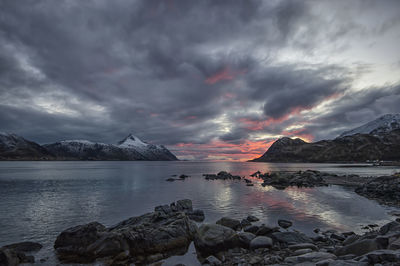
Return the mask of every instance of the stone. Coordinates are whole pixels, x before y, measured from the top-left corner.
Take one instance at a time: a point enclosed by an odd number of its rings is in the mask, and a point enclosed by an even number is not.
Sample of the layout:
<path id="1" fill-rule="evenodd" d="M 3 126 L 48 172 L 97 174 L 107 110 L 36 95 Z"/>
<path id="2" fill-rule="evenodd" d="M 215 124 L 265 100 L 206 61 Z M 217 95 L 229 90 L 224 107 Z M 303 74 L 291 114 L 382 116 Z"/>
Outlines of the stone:
<path id="1" fill-rule="evenodd" d="M 305 248 L 307 249 L 298 249 L 293 252 L 294 257 L 295 256 L 302 255 L 308 253 L 313 252 L 313 250 L 309 248 Z"/>
<path id="2" fill-rule="evenodd" d="M 246 219 L 250 222 L 256 222 L 260 220 L 256 217 L 252 215 L 248 215 Z"/>
<path id="3" fill-rule="evenodd" d="M 249 232 L 255 234 L 256 234 L 259 229 L 259 226 L 255 225 L 250 225 L 252 226 L 248 226 L 244 228 L 243 229 L 244 232 Z"/>
<path id="4" fill-rule="evenodd" d="M 200 210 L 194 210 L 192 211 L 186 212 L 186 214 L 189 218 L 190 219 L 197 222 L 203 222 L 205 220 L 205 216 L 204 211 Z"/>
<path id="5" fill-rule="evenodd" d="M 400 223 L 395 221 L 386 224 L 380 228 L 379 233 L 379 234 L 384 235 L 388 233 L 388 232 L 395 231 L 400 231 Z"/>
<path id="6" fill-rule="evenodd" d="M 352 235 L 348 237 L 343 241 L 343 245 L 345 245 L 345 246 L 355 242 L 356 241 L 361 237 L 357 235 Z"/>
<path id="7" fill-rule="evenodd" d="M 264 236 L 258 236 L 251 240 L 250 245 L 250 249 L 266 248 L 270 248 L 273 246 L 273 242 L 271 238 Z"/>
<path id="8" fill-rule="evenodd" d="M 312 253 L 308 253 L 301 255 L 297 256 L 287 257 L 284 261 L 288 263 L 293 263 L 312 262 L 316 262 L 328 259 L 336 259 L 336 256 L 333 254 L 325 252 L 310 252 Z"/>
<path id="9" fill-rule="evenodd" d="M 318 248 L 314 244 L 310 243 L 300 243 L 302 244 L 289 245 L 288 248 L 292 250 L 304 249 L 308 249 L 317 250 Z"/>
<path id="10" fill-rule="evenodd" d="M 290 245 L 291 244 L 310 243 L 313 241 L 304 234 L 296 232 L 274 232 L 276 233 L 272 233 L 272 237 L 278 242 L 286 243 Z"/>
<path id="11" fill-rule="evenodd" d="M 250 242 L 257 236 L 253 234 L 248 232 L 239 232 L 234 236 L 232 240 L 234 241 L 234 246 L 239 246 L 245 248 L 249 248 L 250 244 Z"/>
<path id="12" fill-rule="evenodd" d="M 290 221 L 281 219 L 279 220 L 278 221 L 278 225 L 283 228 L 286 229 L 292 226 L 294 224 Z"/>
<path id="13" fill-rule="evenodd" d="M 251 226 L 251 222 L 246 219 L 242 219 L 241 223 L 241 227 L 243 228 L 249 226 Z"/>
<path id="14" fill-rule="evenodd" d="M 345 237 L 341 235 L 336 233 L 332 233 L 330 237 L 330 238 L 335 239 L 341 241 L 347 240 L 346 239 Z"/>
<path id="15" fill-rule="evenodd" d="M 169 178 L 167 179 L 166 180 L 166 181 L 171 182 L 175 181 L 175 179 L 173 178 Z"/>
<path id="16" fill-rule="evenodd" d="M 269 227 L 263 224 L 263 225 L 260 226 L 256 232 L 256 235 L 259 236 L 264 236 L 272 233 L 273 231 L 274 233 L 274 228 Z"/>
<path id="17" fill-rule="evenodd" d="M 222 262 L 220 260 L 213 256 L 209 256 L 205 259 L 204 264 L 207 264 L 211 266 L 217 266 L 222 264 Z"/>
<path id="18" fill-rule="evenodd" d="M 6 245 L 1 248 L 4 248 L 11 249 L 17 252 L 36 252 L 40 250 L 43 246 L 40 243 L 27 241 L 26 242 L 22 242 Z"/>
<path id="19" fill-rule="evenodd" d="M 193 239 L 197 229 L 196 224 L 188 218 L 184 211 L 192 211 L 192 205 L 190 200 L 183 200 L 170 205 L 164 205 L 156 207 L 156 211 L 139 216 L 130 218 L 112 227 L 108 228 L 96 222 L 70 228 L 62 232 L 56 239 L 54 246 L 58 259 L 63 262 L 78 263 L 90 263 L 97 259 L 106 257 L 112 261 L 119 257 L 121 253 L 128 251 L 130 262 L 141 264 L 150 263 L 154 261 L 146 261 L 147 258 L 155 259 L 157 257 L 167 257 L 177 253 L 182 253 L 182 250 L 186 250 Z"/>
<path id="20" fill-rule="evenodd" d="M 346 246 L 344 246 L 336 250 L 335 254 L 338 256 L 346 255 L 349 254 L 353 254 L 359 256 L 363 255 L 369 252 L 379 249 L 378 244 L 375 239 L 363 239 L 365 240 L 360 240 L 352 243 Z"/>
<path id="21" fill-rule="evenodd" d="M 194 239 L 194 243 L 196 248 L 200 253 L 207 254 L 215 254 L 221 251 L 226 250 L 233 247 L 233 243 L 232 238 L 236 234 L 234 230 L 228 227 L 217 224 L 203 224 L 198 229 Z"/>
<path id="22" fill-rule="evenodd" d="M 227 217 L 223 217 L 217 221 L 216 224 L 217 224 L 228 227 L 234 230 L 238 230 L 241 229 L 241 222 L 239 220 Z"/>
<path id="23" fill-rule="evenodd" d="M 368 259 L 368 262 L 371 264 L 381 263 L 388 262 L 399 262 L 400 260 L 400 250 L 376 250 L 365 255 Z"/>

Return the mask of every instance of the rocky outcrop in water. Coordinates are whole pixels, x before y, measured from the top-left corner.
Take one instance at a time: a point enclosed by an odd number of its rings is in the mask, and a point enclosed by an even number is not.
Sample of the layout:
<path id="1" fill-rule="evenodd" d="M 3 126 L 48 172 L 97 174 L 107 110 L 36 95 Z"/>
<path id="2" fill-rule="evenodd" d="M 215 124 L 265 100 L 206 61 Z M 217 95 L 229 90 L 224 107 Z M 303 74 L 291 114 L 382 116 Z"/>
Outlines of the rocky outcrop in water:
<path id="1" fill-rule="evenodd" d="M 389 176 L 383 176 L 375 178 L 368 182 L 356 188 L 355 192 L 370 199 L 374 199 L 384 204 L 391 205 L 400 206 L 400 173 Z"/>
<path id="2" fill-rule="evenodd" d="M 70 228 L 62 232 L 57 238 L 54 245 L 58 258 L 64 262 L 87 263 L 99 260 L 106 264 L 113 265 L 123 265 L 131 263 L 143 264 L 154 262 L 173 255 L 184 254 L 192 241 L 196 232 L 197 228 L 196 224 L 190 219 L 190 215 L 193 211 L 191 200 L 181 200 L 174 203 L 156 207 L 154 212 L 145 214 L 141 216 L 128 219 L 112 227 L 107 228 L 99 223 L 95 222 Z"/>
<path id="3" fill-rule="evenodd" d="M 307 143 L 300 139 L 293 139 L 285 137 L 277 140 L 271 146 L 262 156 L 250 161 L 257 162 L 313 162 L 317 163 L 328 162 L 364 162 L 368 160 L 400 161 L 400 128 L 392 131 L 384 133 L 380 135 L 366 134 L 359 134 L 337 138 L 332 140 L 323 140 L 312 143 Z"/>
<path id="4" fill-rule="evenodd" d="M 220 171 L 219 173 L 215 174 L 203 174 L 206 180 L 240 180 L 241 178 L 241 177 L 236 175 L 232 175 L 232 174 L 225 171 Z"/>
<path id="5" fill-rule="evenodd" d="M 330 175 L 327 173 L 323 173 L 318 171 L 310 170 L 305 171 L 291 172 L 275 172 L 262 174 L 256 173 L 253 174 L 254 177 L 257 177 L 263 180 L 262 186 L 272 186 L 278 189 L 284 189 L 290 186 L 305 187 L 326 186 L 327 184 L 324 179 L 325 176 Z"/>
<path id="6" fill-rule="evenodd" d="M 18 265 L 24 263 L 34 263 L 35 259 L 32 253 L 39 251 L 42 247 L 42 245 L 38 243 L 34 242 L 28 242 L 24 242 L 16 243 L 4 246 L 0 248 L 0 266 L 11 266 Z"/>

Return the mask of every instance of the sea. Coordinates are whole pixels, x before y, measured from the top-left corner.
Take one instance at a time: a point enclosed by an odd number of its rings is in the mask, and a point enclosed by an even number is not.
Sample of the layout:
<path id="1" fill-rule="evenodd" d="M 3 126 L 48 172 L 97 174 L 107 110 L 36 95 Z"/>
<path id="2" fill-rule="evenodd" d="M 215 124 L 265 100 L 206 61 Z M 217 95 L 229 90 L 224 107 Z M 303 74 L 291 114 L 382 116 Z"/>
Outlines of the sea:
<path id="1" fill-rule="evenodd" d="M 202 174 L 210 174 L 225 171 L 248 178 L 253 172 L 315 170 L 339 174 L 356 174 L 362 176 L 375 176 L 391 174 L 400 171 L 400 167 L 376 167 L 361 165 L 286 163 L 166 161 L 31 161 L 18 161 L 8 162 L 2 161 L 0 165 L 0 246 L 23 241 L 33 241 L 41 243 L 45 247 L 35 255 L 37 261 L 44 259 L 43 265 L 55 265 L 59 263 L 54 253 L 53 245 L 57 235 L 67 228 L 95 221 L 110 226 L 128 218 L 153 211 L 155 206 L 166 204 L 182 199 L 192 199 L 194 209 L 200 209 L 205 212 L 206 222 L 213 223 L 224 216 L 240 219 L 253 215 L 259 218 L 261 223 L 276 226 L 278 218 L 293 221 L 292 229 L 301 231 L 312 236 L 314 228 L 362 232 L 365 225 L 372 224 L 382 225 L 394 219 L 391 213 L 399 210 L 393 207 L 383 206 L 353 192 L 354 188 L 332 185 L 326 187 L 308 188 L 291 187 L 284 190 L 279 190 L 269 186 L 263 187 L 260 180 L 253 178 L 254 187 L 246 186 L 245 181 L 221 180 L 205 180 Z M 198 265 L 192 244 L 187 254 L 167 259 L 163 265 L 174 265 L 179 262 L 188 265 Z M 166 182 L 166 179 L 181 174 L 190 175 L 183 181 Z"/>

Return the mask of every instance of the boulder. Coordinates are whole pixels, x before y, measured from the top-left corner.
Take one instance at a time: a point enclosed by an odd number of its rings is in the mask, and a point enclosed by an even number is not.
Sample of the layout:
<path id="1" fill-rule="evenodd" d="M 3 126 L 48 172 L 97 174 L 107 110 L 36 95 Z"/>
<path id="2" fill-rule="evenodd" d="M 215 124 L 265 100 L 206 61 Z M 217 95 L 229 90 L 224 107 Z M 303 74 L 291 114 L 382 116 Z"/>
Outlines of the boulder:
<path id="1" fill-rule="evenodd" d="M 260 226 L 259 227 L 257 231 L 256 230 L 256 235 L 259 236 L 263 236 L 268 235 L 275 231 L 275 229 L 271 227 L 267 226 L 263 224 Z"/>
<path id="2" fill-rule="evenodd" d="M 309 243 L 303 243 L 299 244 L 290 245 L 287 247 L 291 250 L 306 249 L 318 250 L 317 246 L 313 245 L 315 244 Z"/>
<path id="3" fill-rule="evenodd" d="M 241 229 L 241 222 L 239 220 L 227 217 L 223 217 L 217 221 L 216 224 L 217 224 L 228 227 L 234 230 L 238 230 Z"/>
<path id="4" fill-rule="evenodd" d="M 281 219 L 279 220 L 278 221 L 278 225 L 283 228 L 286 229 L 292 226 L 294 224 L 290 221 Z"/>
<path id="5" fill-rule="evenodd" d="M 190 219 L 197 222 L 203 222 L 205 218 L 205 215 L 203 211 L 201 210 L 192 210 L 194 211 L 186 212 L 186 214 L 189 218 Z"/>
<path id="6" fill-rule="evenodd" d="M 359 256 L 363 255 L 369 252 L 379 249 L 379 245 L 375 239 L 363 239 L 365 240 L 360 240 L 352 243 L 346 246 L 344 246 L 336 250 L 335 254 L 338 256 L 341 256 L 349 254 L 353 254 Z"/>
<path id="7" fill-rule="evenodd" d="M 234 243 L 234 246 L 236 246 L 244 248 L 249 248 L 250 244 L 250 242 L 257 236 L 253 234 L 246 232 L 240 232 L 235 235 L 234 235 L 232 239 Z"/>
<path id="8" fill-rule="evenodd" d="M 146 214 L 128 219 L 110 228 L 106 228 L 102 225 L 96 222 L 70 228 L 62 232 L 57 238 L 54 245 L 58 257 L 62 262 L 83 263 L 89 263 L 99 258 L 108 257 L 117 265 L 116 258 L 128 258 L 130 263 L 150 263 L 147 258 L 155 259 L 167 257 L 176 253 L 182 253 L 182 250 L 186 250 L 193 239 L 197 229 L 196 224 L 183 212 L 186 210 L 192 211 L 192 205 L 188 200 L 184 200 L 170 206 L 166 205 L 157 207 L 155 212 Z"/>
<path id="9" fill-rule="evenodd" d="M 236 234 L 234 230 L 228 227 L 217 224 L 203 224 L 198 229 L 194 239 L 194 243 L 197 251 L 203 254 L 215 254 L 220 251 L 228 249 L 233 247 L 233 238 L 235 234 Z"/>
<path id="10" fill-rule="evenodd" d="M 394 262 L 399 262 L 400 260 L 400 250 L 389 250 L 383 249 L 385 250 L 376 250 L 365 255 L 368 259 L 368 262 L 371 264 Z"/>
<path id="11" fill-rule="evenodd" d="M 220 260 L 213 256 L 208 256 L 205 260 L 203 264 L 203 265 L 206 264 L 212 266 L 217 266 L 222 264 Z"/>
<path id="12" fill-rule="evenodd" d="M 249 226 L 248 226 L 244 228 L 243 229 L 244 232 L 249 232 L 255 234 L 256 234 L 259 229 L 259 226 L 255 225 L 251 225 Z"/>
<path id="13" fill-rule="evenodd" d="M 248 215 L 246 219 L 250 222 L 256 222 L 260 220 L 256 217 L 252 215 Z"/>
<path id="14" fill-rule="evenodd" d="M 14 250 L 18 252 L 36 252 L 40 250 L 43 246 L 39 243 L 27 241 L 25 242 L 21 242 L 8 245 L 1 247 L 3 248 L 10 249 Z"/>
<path id="15" fill-rule="evenodd" d="M 266 248 L 270 248 L 273 246 L 273 242 L 271 238 L 264 236 L 258 236 L 251 240 L 250 245 L 250 249 Z"/>

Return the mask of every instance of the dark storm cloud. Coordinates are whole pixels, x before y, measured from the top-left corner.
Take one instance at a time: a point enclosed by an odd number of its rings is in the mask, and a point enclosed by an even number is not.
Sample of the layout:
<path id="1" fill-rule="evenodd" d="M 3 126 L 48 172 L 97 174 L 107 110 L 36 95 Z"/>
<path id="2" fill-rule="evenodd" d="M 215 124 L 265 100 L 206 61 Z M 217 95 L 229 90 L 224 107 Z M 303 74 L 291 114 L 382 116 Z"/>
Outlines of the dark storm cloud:
<path id="1" fill-rule="evenodd" d="M 331 4 L 327 1 L 328 9 L 346 10 L 334 24 L 326 20 L 323 14 L 312 9 L 322 4 L 309 1 L 187 1 L 181 0 L 127 1 L 123 0 L 111 1 L 17 1 L 5 0 L 0 2 L 0 130 L 12 131 L 40 142 L 47 142 L 65 138 L 82 138 L 113 143 L 132 132 L 148 141 L 170 145 L 185 143 L 205 144 L 217 139 L 231 143 L 244 143 L 254 131 L 262 133 L 277 134 L 290 125 L 304 120 L 298 117 L 283 117 L 312 108 L 328 98 L 345 94 L 337 108 L 330 112 L 334 128 L 349 124 L 338 115 L 343 112 L 354 113 L 370 104 L 367 99 L 353 103 L 347 98 L 355 95 L 359 98 L 378 97 L 390 110 L 390 95 L 397 94 L 392 90 L 371 89 L 368 96 L 346 93 L 355 77 L 349 67 L 330 62 L 306 65 L 298 62 L 276 62 L 284 49 L 300 49 L 312 55 L 320 45 L 331 45 L 334 51 L 347 47 L 344 39 L 350 35 L 363 34 L 368 30 L 352 17 L 356 8 L 342 8 L 343 3 Z M 382 35 L 397 27 L 396 15 L 379 24 L 381 29 L 367 32 Z M 368 112 L 380 113 L 383 109 L 375 102 Z M 329 136 L 321 127 L 314 126 L 318 136 Z M 367 6 L 360 5 L 360 11 L 370 12 Z M 261 123 L 272 118 L 274 123 Z"/>

